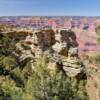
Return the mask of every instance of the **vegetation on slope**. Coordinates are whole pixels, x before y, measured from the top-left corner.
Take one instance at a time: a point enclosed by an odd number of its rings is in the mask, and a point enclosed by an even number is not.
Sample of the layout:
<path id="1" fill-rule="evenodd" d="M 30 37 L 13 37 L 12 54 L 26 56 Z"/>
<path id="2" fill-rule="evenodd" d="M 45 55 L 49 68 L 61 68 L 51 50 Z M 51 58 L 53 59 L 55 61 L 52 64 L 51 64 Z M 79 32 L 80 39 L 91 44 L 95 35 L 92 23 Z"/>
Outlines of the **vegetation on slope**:
<path id="1" fill-rule="evenodd" d="M 17 58 L 14 56 L 13 56 L 12 52 L 20 52 L 16 49 L 15 44 L 21 39 L 23 38 L 19 37 L 13 37 L 7 34 L 4 35 L 0 34 L 0 100 L 88 100 L 85 88 L 86 80 L 79 80 L 79 81 L 75 78 L 69 78 L 67 75 L 66 77 L 62 71 L 58 72 L 54 72 L 48 69 L 47 68 L 47 64 L 46 59 L 45 57 L 41 59 L 36 62 L 33 62 L 34 66 L 35 66 L 34 70 L 32 70 L 30 65 L 30 61 L 28 61 L 24 64 L 20 63 L 18 58 Z"/>

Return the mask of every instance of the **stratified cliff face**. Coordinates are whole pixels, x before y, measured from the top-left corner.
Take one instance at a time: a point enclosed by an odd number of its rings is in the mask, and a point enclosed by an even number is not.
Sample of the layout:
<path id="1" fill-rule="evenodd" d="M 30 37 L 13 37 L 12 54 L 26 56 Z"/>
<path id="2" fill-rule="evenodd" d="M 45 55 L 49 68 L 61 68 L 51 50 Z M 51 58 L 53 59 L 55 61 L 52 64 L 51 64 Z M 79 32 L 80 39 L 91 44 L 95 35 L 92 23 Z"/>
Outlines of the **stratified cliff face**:
<path id="1" fill-rule="evenodd" d="M 78 42 L 77 44 L 75 33 L 70 30 L 65 30 L 61 29 L 63 30 L 58 30 L 58 32 L 54 32 L 53 30 L 42 30 L 34 31 L 31 35 L 27 36 L 25 40 L 21 41 L 20 42 L 16 44 L 16 46 L 20 51 L 19 58 L 21 62 L 24 61 L 29 58 L 31 59 L 32 58 L 35 60 L 40 58 L 44 55 L 47 55 L 45 56 L 49 57 L 48 68 L 52 69 L 56 69 L 57 68 L 63 70 L 67 76 L 68 75 L 70 77 L 75 77 L 79 75 L 84 72 L 84 66 L 79 57 L 78 56 Z"/>
<path id="2" fill-rule="evenodd" d="M 56 59 L 60 58 L 59 59 L 58 61 L 56 60 L 56 63 L 59 64 L 59 60 L 62 65 L 62 68 L 69 77 L 74 77 L 78 75 L 78 74 L 82 72 L 83 68 L 84 69 L 82 64 L 78 56 L 78 44 L 76 40 L 76 36 L 75 36 L 74 32 L 65 30 L 60 30 L 59 34 L 58 32 L 58 38 L 59 36 L 58 40 L 56 37 L 56 42 L 52 47 L 53 51 L 54 49 L 54 54 L 53 54 L 55 58 Z"/>

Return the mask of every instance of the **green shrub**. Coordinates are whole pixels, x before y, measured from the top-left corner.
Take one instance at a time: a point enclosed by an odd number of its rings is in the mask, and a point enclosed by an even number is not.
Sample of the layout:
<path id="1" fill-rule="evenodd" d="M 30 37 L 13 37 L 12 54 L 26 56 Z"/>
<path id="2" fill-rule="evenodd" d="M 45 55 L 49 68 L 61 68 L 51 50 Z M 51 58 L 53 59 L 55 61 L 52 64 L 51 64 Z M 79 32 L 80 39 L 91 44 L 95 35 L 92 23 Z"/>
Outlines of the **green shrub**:
<path id="1" fill-rule="evenodd" d="M 96 55 L 90 57 L 90 60 L 95 63 L 98 64 L 96 63 L 100 64 L 100 54 L 96 54 Z"/>
<path id="2" fill-rule="evenodd" d="M 45 62 L 44 64 L 42 60 L 41 60 L 37 63 L 36 64 L 33 75 L 30 77 L 27 83 L 26 88 L 25 88 L 27 93 L 30 93 L 32 98 L 34 99 L 32 100 L 88 100 L 87 97 L 86 91 L 85 88 L 85 83 L 83 84 L 80 83 L 81 81 L 78 83 L 80 84 L 78 84 L 76 79 L 72 79 L 66 76 L 65 76 L 63 72 L 56 72 L 52 71 L 47 68 L 47 64 Z"/>

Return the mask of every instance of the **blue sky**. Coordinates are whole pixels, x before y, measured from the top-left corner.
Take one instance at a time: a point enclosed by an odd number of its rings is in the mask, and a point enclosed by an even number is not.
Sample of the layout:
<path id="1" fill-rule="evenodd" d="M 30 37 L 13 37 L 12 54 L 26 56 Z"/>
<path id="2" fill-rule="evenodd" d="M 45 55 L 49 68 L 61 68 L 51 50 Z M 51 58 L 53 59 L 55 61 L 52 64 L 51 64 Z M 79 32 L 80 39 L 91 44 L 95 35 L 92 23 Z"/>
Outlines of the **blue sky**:
<path id="1" fill-rule="evenodd" d="M 19 16 L 17 15 L 22 16 L 24 15 L 29 16 L 31 15 L 36 16 L 100 16 L 100 0 L 0 0 L 0 16 Z"/>

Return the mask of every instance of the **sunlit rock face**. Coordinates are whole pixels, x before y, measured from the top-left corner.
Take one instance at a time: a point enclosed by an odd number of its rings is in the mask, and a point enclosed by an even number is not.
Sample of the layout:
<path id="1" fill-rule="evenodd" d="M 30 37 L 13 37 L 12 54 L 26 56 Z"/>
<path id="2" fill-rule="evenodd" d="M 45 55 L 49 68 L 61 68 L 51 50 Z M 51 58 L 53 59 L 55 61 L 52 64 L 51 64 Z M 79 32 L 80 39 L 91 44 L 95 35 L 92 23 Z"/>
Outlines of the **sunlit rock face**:
<path id="1" fill-rule="evenodd" d="M 66 75 L 68 75 L 70 77 L 74 77 L 81 73 L 82 72 L 84 68 L 83 65 L 78 56 L 78 44 L 76 40 L 76 36 L 75 33 L 70 30 L 58 30 L 58 32 L 54 32 L 53 30 L 39 30 L 34 32 L 30 35 L 27 36 L 25 40 L 23 40 L 23 43 L 20 42 L 16 44 L 16 47 L 21 51 L 20 60 L 21 61 L 23 61 L 28 58 L 36 60 L 36 59 L 40 58 L 44 55 L 47 55 L 45 56 L 49 57 L 48 64 L 48 68 L 52 70 L 59 69 L 64 71 Z"/>
<path id="2" fill-rule="evenodd" d="M 55 59 L 57 59 L 54 61 L 58 61 L 55 63 L 59 63 L 60 60 L 60 62 L 62 65 L 62 69 L 65 71 L 66 75 L 71 76 L 69 77 L 74 77 L 78 75 L 80 73 L 81 73 L 84 68 L 83 69 L 83 65 L 78 56 L 78 44 L 76 40 L 76 36 L 75 36 L 74 32 L 66 30 L 61 30 L 57 33 L 56 38 L 56 42 L 52 47 L 53 51 L 54 49 L 54 54 L 53 54 Z M 59 60 L 58 59 L 59 57 Z"/>

